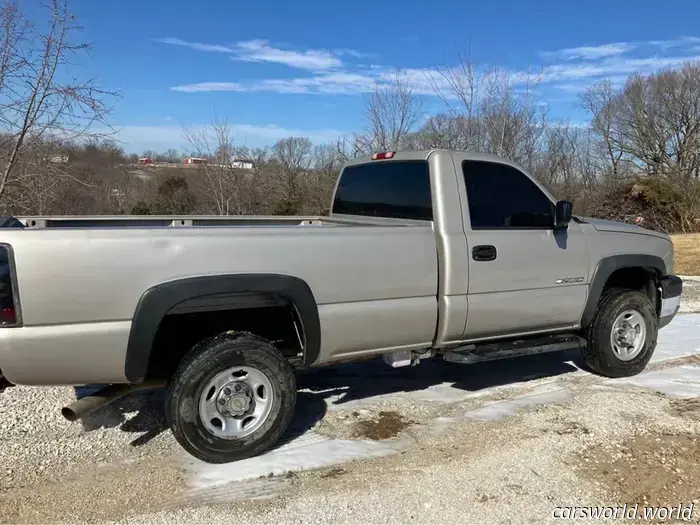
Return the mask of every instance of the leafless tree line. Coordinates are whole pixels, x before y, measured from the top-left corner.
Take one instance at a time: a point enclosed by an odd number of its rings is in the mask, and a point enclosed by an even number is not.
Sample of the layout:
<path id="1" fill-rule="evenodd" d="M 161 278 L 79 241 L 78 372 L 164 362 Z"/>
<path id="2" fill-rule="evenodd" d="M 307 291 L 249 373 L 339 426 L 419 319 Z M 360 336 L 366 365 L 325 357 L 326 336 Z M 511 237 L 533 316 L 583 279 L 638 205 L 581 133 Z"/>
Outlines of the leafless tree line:
<path id="1" fill-rule="evenodd" d="M 204 157 L 209 161 L 195 169 L 137 167 L 108 135 L 109 100 L 117 94 L 100 88 L 93 81 L 65 80 L 65 65 L 88 50 L 90 45 L 75 40 L 80 31 L 67 7 L 67 0 L 39 0 L 49 24 L 35 24 L 24 16 L 17 1 L 3 0 L 0 10 L 0 204 L 5 214 L 145 213 L 278 214 L 326 213 L 333 187 L 344 160 L 382 150 L 446 148 L 491 153 L 514 160 L 536 176 L 558 196 L 574 200 L 576 213 L 635 221 L 640 215 L 650 227 L 679 232 L 700 230 L 700 63 L 689 62 L 680 67 L 646 75 L 633 74 L 619 87 L 606 80 L 589 87 L 577 101 L 591 119 L 585 126 L 551 118 L 540 95 L 541 75 L 499 67 L 481 68 L 466 55 L 458 55 L 456 63 L 417 76 L 415 71 L 399 71 L 386 78 L 366 98 L 359 131 L 333 144 L 315 145 L 306 137 L 288 137 L 269 147 L 253 149 L 237 145 L 227 119 L 218 119 L 209 126 L 188 126 L 182 131 L 188 155 Z M 443 105 L 442 111 L 425 118 L 426 85 Z M 156 161 L 181 162 L 182 154 L 173 149 L 163 153 L 143 152 Z M 249 161 L 253 169 L 242 169 L 239 160 Z"/>
<path id="2" fill-rule="evenodd" d="M 578 105 L 587 112 L 591 120 L 585 125 L 550 118 L 543 100 L 538 95 L 541 76 L 501 68 L 478 68 L 467 58 L 460 56 L 457 63 L 425 77 L 444 104 L 445 111 L 424 120 L 418 117 L 421 113 L 421 100 L 410 83 L 398 75 L 391 85 L 380 88 L 365 100 L 365 131 L 339 143 L 338 150 L 342 158 L 384 149 L 443 148 L 491 153 L 517 161 L 561 198 L 573 199 L 578 214 L 591 214 L 621 220 L 643 220 L 648 227 L 677 232 L 700 231 L 700 62 L 689 61 L 678 68 L 670 68 L 651 74 L 632 74 L 621 87 L 604 80 L 591 86 L 580 95 Z"/>

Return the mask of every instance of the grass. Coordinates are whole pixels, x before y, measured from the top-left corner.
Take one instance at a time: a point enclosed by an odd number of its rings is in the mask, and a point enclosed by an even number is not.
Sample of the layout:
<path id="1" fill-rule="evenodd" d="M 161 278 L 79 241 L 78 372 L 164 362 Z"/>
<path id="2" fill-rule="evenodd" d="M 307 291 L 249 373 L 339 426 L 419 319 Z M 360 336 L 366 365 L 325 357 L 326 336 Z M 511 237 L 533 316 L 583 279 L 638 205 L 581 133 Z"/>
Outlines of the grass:
<path id="1" fill-rule="evenodd" d="M 700 233 L 693 234 L 673 235 L 672 238 L 674 246 L 674 273 L 678 275 L 696 276 L 700 274 Z"/>

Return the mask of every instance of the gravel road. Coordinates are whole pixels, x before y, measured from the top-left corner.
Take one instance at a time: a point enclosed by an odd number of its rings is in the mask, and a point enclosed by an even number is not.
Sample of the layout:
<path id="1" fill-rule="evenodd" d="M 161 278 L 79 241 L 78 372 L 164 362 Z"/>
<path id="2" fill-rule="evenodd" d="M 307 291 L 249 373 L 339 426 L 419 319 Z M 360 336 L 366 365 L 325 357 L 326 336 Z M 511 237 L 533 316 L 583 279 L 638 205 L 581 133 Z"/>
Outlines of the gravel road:
<path id="1" fill-rule="evenodd" d="M 13 387 L 0 396 L 0 523 L 229 523 L 234 519 L 242 523 L 489 523 L 554 522 L 553 513 L 558 505 L 694 505 L 694 523 L 700 523 L 700 338 L 700 315 L 683 315 L 661 334 L 657 359 L 637 379 L 609 381 L 581 370 L 578 356 L 568 352 L 462 367 L 431 359 L 415 368 L 392 370 L 374 362 L 337 367 L 300 376 L 300 403 L 291 443 L 266 456 L 223 467 L 202 465 L 183 454 L 162 420 L 162 391 L 138 393 L 98 413 L 82 424 L 63 421 L 59 408 L 75 398 L 74 389 Z M 700 280 L 687 282 L 683 311 L 700 311 Z M 346 458 L 352 444 L 368 448 L 352 461 Z"/>

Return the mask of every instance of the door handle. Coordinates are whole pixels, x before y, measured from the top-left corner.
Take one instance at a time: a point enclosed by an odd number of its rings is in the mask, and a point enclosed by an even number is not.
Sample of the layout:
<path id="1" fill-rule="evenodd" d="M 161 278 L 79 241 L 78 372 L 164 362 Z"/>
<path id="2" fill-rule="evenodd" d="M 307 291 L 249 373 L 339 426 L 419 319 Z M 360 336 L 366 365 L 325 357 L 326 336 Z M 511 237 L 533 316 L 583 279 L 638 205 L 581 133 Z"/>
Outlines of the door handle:
<path id="1" fill-rule="evenodd" d="M 497 257 L 497 251 L 495 246 L 489 245 L 479 245 L 473 247 L 472 256 L 475 261 L 494 261 Z"/>

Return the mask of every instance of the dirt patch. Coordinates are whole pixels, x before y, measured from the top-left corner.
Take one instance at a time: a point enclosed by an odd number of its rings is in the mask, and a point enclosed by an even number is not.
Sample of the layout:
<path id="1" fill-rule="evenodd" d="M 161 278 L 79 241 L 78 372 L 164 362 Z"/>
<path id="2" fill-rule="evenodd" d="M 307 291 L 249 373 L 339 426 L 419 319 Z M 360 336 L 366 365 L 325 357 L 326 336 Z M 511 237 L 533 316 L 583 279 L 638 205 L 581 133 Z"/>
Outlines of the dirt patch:
<path id="1" fill-rule="evenodd" d="M 674 415 L 691 418 L 691 419 L 700 420 L 700 398 L 694 398 L 690 399 L 684 399 L 672 400 L 670 403 L 670 412 Z"/>
<path id="2" fill-rule="evenodd" d="M 674 247 L 674 270 L 677 275 L 700 275 L 700 234 L 683 234 L 681 235 L 673 235 L 672 239 Z"/>
<path id="3" fill-rule="evenodd" d="M 417 424 L 416 420 L 410 419 L 399 412 L 387 408 L 383 409 L 372 410 L 362 409 L 328 414 L 315 429 L 319 434 L 335 439 L 368 439 L 377 441 L 391 439 L 399 435 L 402 431 L 411 426 Z"/>
<path id="4" fill-rule="evenodd" d="M 700 365 L 700 355 L 690 355 L 682 357 L 665 360 L 649 364 L 646 369 L 647 372 L 665 370 L 682 366 L 691 365 Z"/>
<path id="5" fill-rule="evenodd" d="M 588 449 L 580 454 L 579 465 L 584 474 L 595 482 L 608 488 L 618 499 L 620 503 L 663 506 L 694 503 L 696 507 L 700 503 L 698 489 L 700 485 L 700 436 L 693 434 L 667 435 L 636 435 L 635 436 L 614 444 L 607 443 L 597 448 Z"/>
<path id="6" fill-rule="evenodd" d="M 552 424 L 542 429 L 542 433 L 552 432 L 559 435 L 579 435 L 583 434 L 587 435 L 591 433 L 590 429 L 584 425 L 575 421 L 552 421 Z"/>
<path id="7" fill-rule="evenodd" d="M 3 523 L 55 523 L 94 522 L 117 519 L 138 512 L 160 510 L 172 497 L 185 489 L 185 483 L 177 469 L 163 461 L 144 461 L 135 463 L 84 469 L 79 477 L 61 479 L 55 482 L 11 488 L 0 495 L 0 505 Z"/>
<path id="8" fill-rule="evenodd" d="M 412 421 L 408 420 L 398 413 L 391 411 L 381 411 L 376 419 L 358 421 L 355 428 L 354 437 L 363 439 L 380 440 L 390 439 L 396 436 L 402 431 L 411 425 Z"/>
<path id="9" fill-rule="evenodd" d="M 321 475 L 322 478 L 336 478 L 346 473 L 346 469 L 338 467 L 337 468 L 333 468 Z"/>

